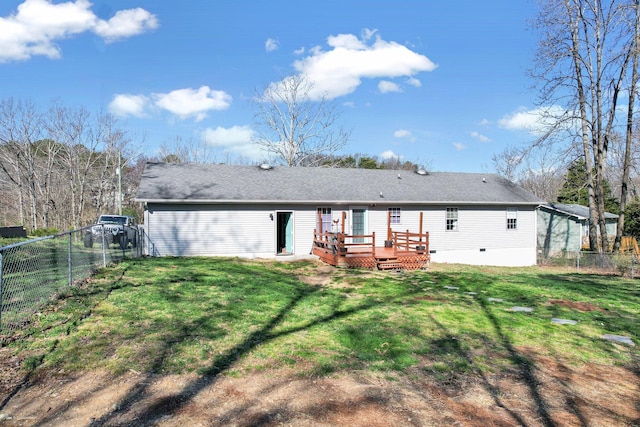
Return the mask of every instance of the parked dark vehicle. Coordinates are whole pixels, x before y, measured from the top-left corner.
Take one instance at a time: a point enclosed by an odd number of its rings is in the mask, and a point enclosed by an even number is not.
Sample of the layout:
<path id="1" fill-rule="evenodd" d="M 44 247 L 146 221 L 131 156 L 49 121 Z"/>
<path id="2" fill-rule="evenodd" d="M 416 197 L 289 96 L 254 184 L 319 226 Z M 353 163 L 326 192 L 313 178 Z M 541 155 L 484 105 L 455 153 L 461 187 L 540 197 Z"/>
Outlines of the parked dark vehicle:
<path id="1" fill-rule="evenodd" d="M 84 237 L 84 247 L 92 248 L 94 242 L 101 244 L 104 232 L 105 245 L 118 244 L 121 249 L 126 249 L 130 242 L 133 248 L 137 247 L 138 229 L 135 217 L 117 215 L 101 215 L 95 225 L 88 229 Z"/>

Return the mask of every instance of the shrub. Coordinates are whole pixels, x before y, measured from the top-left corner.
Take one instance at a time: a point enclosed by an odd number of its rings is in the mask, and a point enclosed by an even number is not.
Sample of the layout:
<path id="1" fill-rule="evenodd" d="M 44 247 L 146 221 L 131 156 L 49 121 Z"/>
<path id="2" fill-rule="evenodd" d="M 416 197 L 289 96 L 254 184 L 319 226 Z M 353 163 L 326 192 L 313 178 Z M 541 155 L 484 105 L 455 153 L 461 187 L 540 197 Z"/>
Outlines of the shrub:
<path id="1" fill-rule="evenodd" d="M 30 234 L 34 237 L 43 237 L 53 235 L 61 232 L 56 228 L 51 227 L 49 228 L 34 229 Z"/>

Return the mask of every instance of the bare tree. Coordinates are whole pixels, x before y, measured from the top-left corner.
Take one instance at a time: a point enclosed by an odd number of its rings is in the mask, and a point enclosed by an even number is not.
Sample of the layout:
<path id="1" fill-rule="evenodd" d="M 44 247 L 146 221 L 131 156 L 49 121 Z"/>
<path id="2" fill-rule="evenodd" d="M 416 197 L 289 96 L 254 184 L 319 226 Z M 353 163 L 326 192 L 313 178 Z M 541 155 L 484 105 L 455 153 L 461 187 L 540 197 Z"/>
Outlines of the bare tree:
<path id="1" fill-rule="evenodd" d="M 630 26 L 633 28 L 633 37 L 630 49 L 631 63 L 631 75 L 629 83 L 627 87 L 628 91 L 628 98 L 624 156 L 623 158 L 620 197 L 620 210 L 618 219 L 617 230 L 613 250 L 620 250 L 622 239 L 622 234 L 624 230 L 625 218 L 629 188 L 633 140 L 635 101 L 639 79 L 638 71 L 640 51 L 640 0 L 633 0 L 632 3 L 633 14 L 631 16 L 633 20 Z"/>
<path id="2" fill-rule="evenodd" d="M 536 23 L 541 35 L 533 73 L 540 85 L 541 105 L 561 105 L 565 112 L 556 119 L 556 123 L 574 123 L 563 129 L 573 130 L 585 159 L 589 176 L 588 187 L 590 215 L 589 226 L 589 242 L 591 250 L 606 250 L 608 242 L 604 214 L 604 188 L 609 142 L 615 126 L 619 95 L 626 88 L 628 67 L 633 56 L 635 31 L 631 25 L 635 20 L 636 0 L 539 0 L 540 10 Z"/>
<path id="3" fill-rule="evenodd" d="M 64 169 L 67 177 L 65 184 L 66 191 L 65 196 L 68 203 L 67 216 L 71 226 L 78 227 L 87 223 L 86 218 L 84 218 L 85 202 L 95 177 L 93 170 L 98 157 L 96 152 L 97 144 L 92 138 L 93 126 L 90 113 L 84 108 L 73 109 L 62 105 L 58 102 L 53 102 L 47 116 L 47 127 L 50 137 L 58 142 L 62 150 L 58 159 L 60 167 Z"/>
<path id="4" fill-rule="evenodd" d="M 0 152 L 0 166 L 16 190 L 20 211 L 20 222 L 30 228 L 38 228 L 38 195 L 41 182 L 39 174 L 38 141 L 42 139 L 41 116 L 33 101 L 17 102 L 11 98 L 0 103 L 0 141 L 2 145 Z"/>
<path id="5" fill-rule="evenodd" d="M 562 185 L 563 179 L 563 172 L 567 167 L 561 160 L 563 156 L 553 151 L 553 146 L 543 144 L 535 147 L 508 147 L 500 153 L 493 155 L 492 159 L 495 171 L 502 176 L 518 184 L 533 194 L 545 201 L 556 201 L 558 190 Z"/>
<path id="6" fill-rule="evenodd" d="M 526 169 L 521 175 L 518 181 L 521 186 L 544 201 L 553 201 L 557 200 L 559 190 L 562 186 L 566 169 L 564 162 L 560 162 L 554 152 L 548 149 L 534 158 L 527 158 L 526 163 Z"/>
<path id="7" fill-rule="evenodd" d="M 169 163 L 199 163 L 204 164 L 211 163 L 215 163 L 217 160 L 216 150 L 209 144 L 202 140 L 198 141 L 192 138 L 185 140 L 181 136 L 177 136 L 172 139 L 162 144 L 158 151 L 158 157 L 163 161 Z"/>
<path id="8" fill-rule="evenodd" d="M 526 150 L 516 147 L 508 146 L 500 153 L 495 153 L 492 157 L 492 161 L 495 171 L 500 175 L 513 182 L 518 182 L 518 177 L 519 169 L 523 162 Z"/>
<path id="9" fill-rule="evenodd" d="M 127 181 L 125 185 L 123 193 L 123 178 L 126 174 L 124 168 L 129 167 L 140 155 L 140 151 L 132 150 L 132 142 L 125 130 L 119 126 L 117 119 L 109 114 L 101 114 L 98 120 L 95 137 L 102 149 L 102 159 L 100 163 L 100 179 L 102 183 L 96 202 L 96 216 L 105 211 L 120 212 L 127 195 L 132 190 L 127 187 Z"/>
<path id="10" fill-rule="evenodd" d="M 253 102 L 254 114 L 254 134 L 253 141 L 265 151 L 290 166 L 305 166 L 321 164 L 325 158 L 329 157 L 345 146 L 351 133 L 340 127 L 338 121 L 340 116 L 334 103 L 324 96 L 317 100 L 310 96 L 313 84 L 305 75 L 292 75 L 279 82 L 269 85 L 263 92 L 257 95 Z"/>

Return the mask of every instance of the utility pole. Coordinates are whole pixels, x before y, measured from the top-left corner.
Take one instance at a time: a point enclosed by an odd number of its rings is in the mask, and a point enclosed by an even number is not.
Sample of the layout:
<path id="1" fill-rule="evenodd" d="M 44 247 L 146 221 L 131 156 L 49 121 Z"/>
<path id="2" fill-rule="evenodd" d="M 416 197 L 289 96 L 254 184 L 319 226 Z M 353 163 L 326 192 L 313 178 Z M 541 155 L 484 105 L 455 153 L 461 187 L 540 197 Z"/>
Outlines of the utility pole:
<path id="1" fill-rule="evenodd" d="M 121 155 L 122 154 L 118 153 L 118 166 L 116 170 L 116 174 L 118 177 L 118 198 L 117 202 L 118 212 L 119 215 L 122 215 L 122 183 L 121 162 Z"/>

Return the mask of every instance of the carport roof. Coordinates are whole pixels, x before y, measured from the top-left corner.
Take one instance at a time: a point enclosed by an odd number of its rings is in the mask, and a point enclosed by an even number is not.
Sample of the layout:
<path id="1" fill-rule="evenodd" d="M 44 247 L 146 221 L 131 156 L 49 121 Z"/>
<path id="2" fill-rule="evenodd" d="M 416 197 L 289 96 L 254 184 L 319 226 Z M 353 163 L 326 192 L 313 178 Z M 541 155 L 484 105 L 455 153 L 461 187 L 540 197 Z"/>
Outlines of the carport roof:
<path id="1" fill-rule="evenodd" d="M 580 220 L 585 220 L 589 218 L 589 208 L 586 206 L 575 204 L 548 203 L 541 206 L 544 208 L 575 217 Z M 605 212 L 605 219 L 617 219 L 618 215 L 609 212 Z"/>

